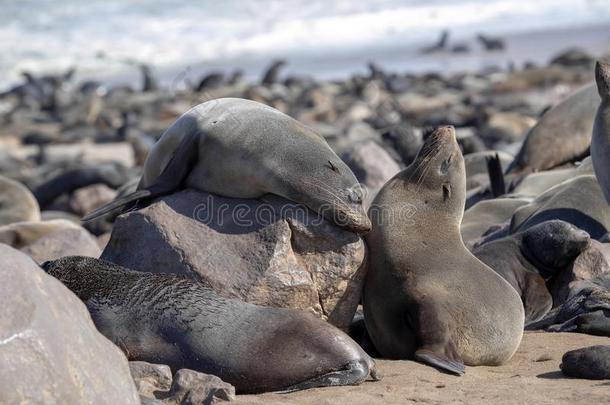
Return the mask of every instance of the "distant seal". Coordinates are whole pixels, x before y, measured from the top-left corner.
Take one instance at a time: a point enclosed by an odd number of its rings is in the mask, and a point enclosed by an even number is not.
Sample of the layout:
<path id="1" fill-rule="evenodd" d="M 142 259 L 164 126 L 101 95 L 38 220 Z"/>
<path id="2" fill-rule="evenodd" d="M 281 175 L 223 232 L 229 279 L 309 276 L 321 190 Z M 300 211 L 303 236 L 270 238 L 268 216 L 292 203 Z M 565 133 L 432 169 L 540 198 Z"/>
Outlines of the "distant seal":
<path id="1" fill-rule="evenodd" d="M 463 244 L 460 234 L 460 227 L 466 195 L 464 162 L 452 127 L 442 127 L 433 132 L 426 140 L 415 161 L 406 169 L 387 182 L 376 197 L 369 211 L 373 225 L 372 231 L 365 236 L 370 255 L 369 268 L 364 288 L 363 302 L 366 327 L 376 348 L 385 358 L 413 358 L 452 373 L 464 374 L 464 365 L 498 365 L 508 360 L 515 352 L 522 338 L 524 322 L 524 309 L 517 292 L 501 277 L 471 254 Z"/>
<path id="2" fill-rule="evenodd" d="M 40 220 L 40 209 L 37 201 L 30 191 L 26 187 L 20 183 L 0 175 L 0 226 L 10 224 L 15 222 L 32 221 L 36 221 Z"/>
<path id="3" fill-rule="evenodd" d="M 186 368 L 215 375 L 235 386 L 237 393 L 255 393 L 280 390 L 294 390 L 325 386 L 357 384 L 376 372 L 373 360 L 348 336 L 335 327 L 307 312 L 281 308 L 264 307 L 222 297 L 200 282 L 176 275 L 135 272 L 98 259 L 73 256 L 42 264 L 46 272 L 60 280 L 85 303 L 98 330 L 122 349 L 129 359 L 169 365 L 173 371 Z"/>
<path id="4" fill-rule="evenodd" d="M 587 233 L 566 222 L 558 220 L 554 220 L 541 223 L 526 230 L 476 247 L 472 252 L 475 256 L 504 278 L 517 292 L 520 296 L 524 306 L 526 324 L 540 320 L 553 307 L 553 298 L 546 285 L 545 279 L 550 277 L 569 266 L 580 253 L 589 246 L 590 238 Z"/>
<path id="5" fill-rule="evenodd" d="M 363 193 L 353 173 L 333 151 L 322 137 L 296 120 L 272 108 L 256 102 L 243 99 L 223 98 L 202 103 L 181 116 L 163 135 L 151 150 L 144 165 L 143 173 L 137 192 L 113 202 L 86 216 L 83 220 L 89 220 L 122 207 L 134 201 L 153 198 L 181 188 L 188 187 L 228 197 L 255 198 L 271 193 L 305 205 L 340 227 L 358 233 L 367 232 L 371 226 L 363 206 Z"/>
<path id="6" fill-rule="evenodd" d="M 594 121 L 591 144 L 591 155 L 596 176 L 606 200 L 610 205 L 610 64 L 601 62 L 597 62 L 595 68 L 595 75 L 598 92 L 601 99 Z"/>
<path id="7" fill-rule="evenodd" d="M 563 356 L 560 368 L 563 374 L 570 377 L 598 380 L 605 379 L 610 379 L 610 345 L 595 345 L 566 352 Z"/>
<path id="8" fill-rule="evenodd" d="M 581 159 L 589 154 L 589 149 L 594 116 L 600 100 L 594 85 L 590 84 L 581 89 L 544 113 L 535 126 L 528 132 L 519 152 L 507 169 L 507 173 L 521 174 L 550 169 L 566 163 Z"/>

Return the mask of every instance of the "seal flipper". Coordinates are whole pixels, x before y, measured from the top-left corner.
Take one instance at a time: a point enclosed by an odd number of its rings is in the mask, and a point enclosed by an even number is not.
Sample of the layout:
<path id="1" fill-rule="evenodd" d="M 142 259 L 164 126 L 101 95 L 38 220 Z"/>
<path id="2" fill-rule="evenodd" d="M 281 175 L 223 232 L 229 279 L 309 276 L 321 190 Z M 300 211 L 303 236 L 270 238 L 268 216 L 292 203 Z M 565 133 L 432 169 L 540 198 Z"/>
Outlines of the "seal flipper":
<path id="1" fill-rule="evenodd" d="M 121 213 L 124 207 L 132 202 L 136 202 L 142 199 L 146 198 L 151 197 L 151 192 L 146 189 L 142 190 L 138 190 L 123 197 L 118 199 L 116 199 L 86 215 L 86 216 L 82 218 L 82 222 L 87 222 L 99 217 L 107 215 L 114 213 Z"/>
<path id="2" fill-rule="evenodd" d="M 355 360 L 349 362 L 343 369 L 327 373 L 318 377 L 291 386 L 279 392 L 284 393 L 288 393 L 311 388 L 332 386 L 345 385 L 355 385 L 359 384 L 365 380 L 369 374 L 369 366 L 365 360 Z M 376 372 L 372 377 L 377 380 Z"/>
<path id="3" fill-rule="evenodd" d="M 414 319 L 407 315 L 407 322 L 414 320 L 418 321 L 418 325 L 413 329 L 417 331 L 418 342 L 421 342 L 421 347 L 415 351 L 415 359 L 430 365 L 443 371 L 458 375 L 465 374 L 465 369 L 464 364 L 451 337 L 451 329 L 449 319 L 441 319 L 442 312 L 437 303 L 431 300 L 420 301 L 418 306 L 418 316 Z"/>
<path id="4" fill-rule="evenodd" d="M 496 198 L 506 193 L 506 189 L 502 167 L 500 159 L 497 153 L 495 155 L 486 158 L 487 167 L 490 184 L 493 197 Z"/>
<path id="5" fill-rule="evenodd" d="M 420 349 L 415 352 L 415 359 L 422 362 L 430 365 L 434 367 L 460 376 L 465 373 L 465 366 L 461 360 L 453 360 L 443 355 L 438 354 L 426 349 Z"/>
<path id="6" fill-rule="evenodd" d="M 544 280 L 541 276 L 535 273 L 526 272 L 523 278 L 523 282 L 520 286 L 521 290 L 521 298 L 524 304 L 525 316 L 525 325 L 535 322 L 543 318 L 552 308 L 553 300 Z"/>
<path id="7" fill-rule="evenodd" d="M 139 190 L 119 199 L 112 201 L 89 214 L 84 217 L 81 221 L 86 222 L 101 216 L 113 213 L 119 214 L 123 212 L 125 206 L 133 202 L 138 202 L 145 199 L 150 199 L 167 194 L 178 188 L 184 181 L 198 159 L 199 151 L 199 141 L 200 133 L 196 131 L 192 131 L 183 137 L 173 156 L 155 182 L 145 189 Z"/>

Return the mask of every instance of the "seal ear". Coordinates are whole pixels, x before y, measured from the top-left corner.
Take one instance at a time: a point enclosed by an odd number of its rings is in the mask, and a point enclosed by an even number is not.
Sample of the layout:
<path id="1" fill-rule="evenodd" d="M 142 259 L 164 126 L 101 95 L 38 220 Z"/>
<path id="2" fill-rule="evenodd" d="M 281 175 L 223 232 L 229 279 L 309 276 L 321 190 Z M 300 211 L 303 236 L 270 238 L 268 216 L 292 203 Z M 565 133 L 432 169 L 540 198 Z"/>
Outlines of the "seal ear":
<path id="1" fill-rule="evenodd" d="M 597 61 L 595 68 L 595 77 L 599 95 L 603 99 L 610 97 L 610 64 L 601 61 Z"/>

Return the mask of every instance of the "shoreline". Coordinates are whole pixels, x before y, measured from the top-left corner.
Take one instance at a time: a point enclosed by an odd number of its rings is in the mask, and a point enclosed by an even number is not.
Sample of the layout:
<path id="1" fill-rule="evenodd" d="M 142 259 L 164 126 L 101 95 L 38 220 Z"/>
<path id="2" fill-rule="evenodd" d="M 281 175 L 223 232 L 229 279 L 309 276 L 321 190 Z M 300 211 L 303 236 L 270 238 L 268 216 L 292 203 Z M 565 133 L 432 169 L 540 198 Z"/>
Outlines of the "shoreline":
<path id="1" fill-rule="evenodd" d="M 506 69 L 511 65 L 521 68 L 525 63 L 533 63 L 537 65 L 547 65 L 552 57 L 568 49 L 577 48 L 590 53 L 597 58 L 610 53 L 610 24 L 572 27 L 563 29 L 545 29 L 497 36 L 506 42 L 506 51 L 489 52 L 483 51 L 474 38 L 455 37 L 449 40 L 451 46 L 455 44 L 468 45 L 471 50 L 467 53 L 454 53 L 446 51 L 426 55 L 421 53 L 420 49 L 435 42 L 436 37 L 418 47 L 408 44 L 401 46 L 383 46 L 373 49 L 350 49 L 343 53 L 294 55 L 290 54 L 276 55 L 246 56 L 215 61 L 187 62 L 172 66 L 152 66 L 153 73 L 163 87 L 171 86 L 178 78 L 183 81 L 196 82 L 209 73 L 216 72 L 228 75 L 237 70 L 242 71 L 246 80 L 253 82 L 259 81 L 264 72 L 274 60 L 284 59 L 288 62 L 280 73 L 285 76 L 309 77 L 323 81 L 344 80 L 350 76 L 368 73 L 367 64 L 373 62 L 387 71 L 402 74 L 445 73 L 466 73 L 478 72 L 488 68 Z M 81 69 L 76 65 L 76 82 L 92 80 L 109 85 L 132 85 L 140 83 L 141 78 L 136 66 L 126 66 L 118 71 L 100 69 L 93 71 Z M 18 83 L 0 85 L 1 90 L 7 90 Z"/>

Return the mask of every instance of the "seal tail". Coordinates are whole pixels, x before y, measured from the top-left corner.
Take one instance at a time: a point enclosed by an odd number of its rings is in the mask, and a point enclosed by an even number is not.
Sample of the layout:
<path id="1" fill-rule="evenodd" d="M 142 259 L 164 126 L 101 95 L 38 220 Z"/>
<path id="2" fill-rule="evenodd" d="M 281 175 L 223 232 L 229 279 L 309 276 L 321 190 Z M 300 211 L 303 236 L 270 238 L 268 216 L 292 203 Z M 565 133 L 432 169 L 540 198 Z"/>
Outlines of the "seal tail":
<path id="1" fill-rule="evenodd" d="M 487 166 L 490 183 L 493 197 L 495 198 L 500 196 L 506 193 L 506 188 L 500 159 L 497 153 L 493 156 L 487 157 Z"/>

